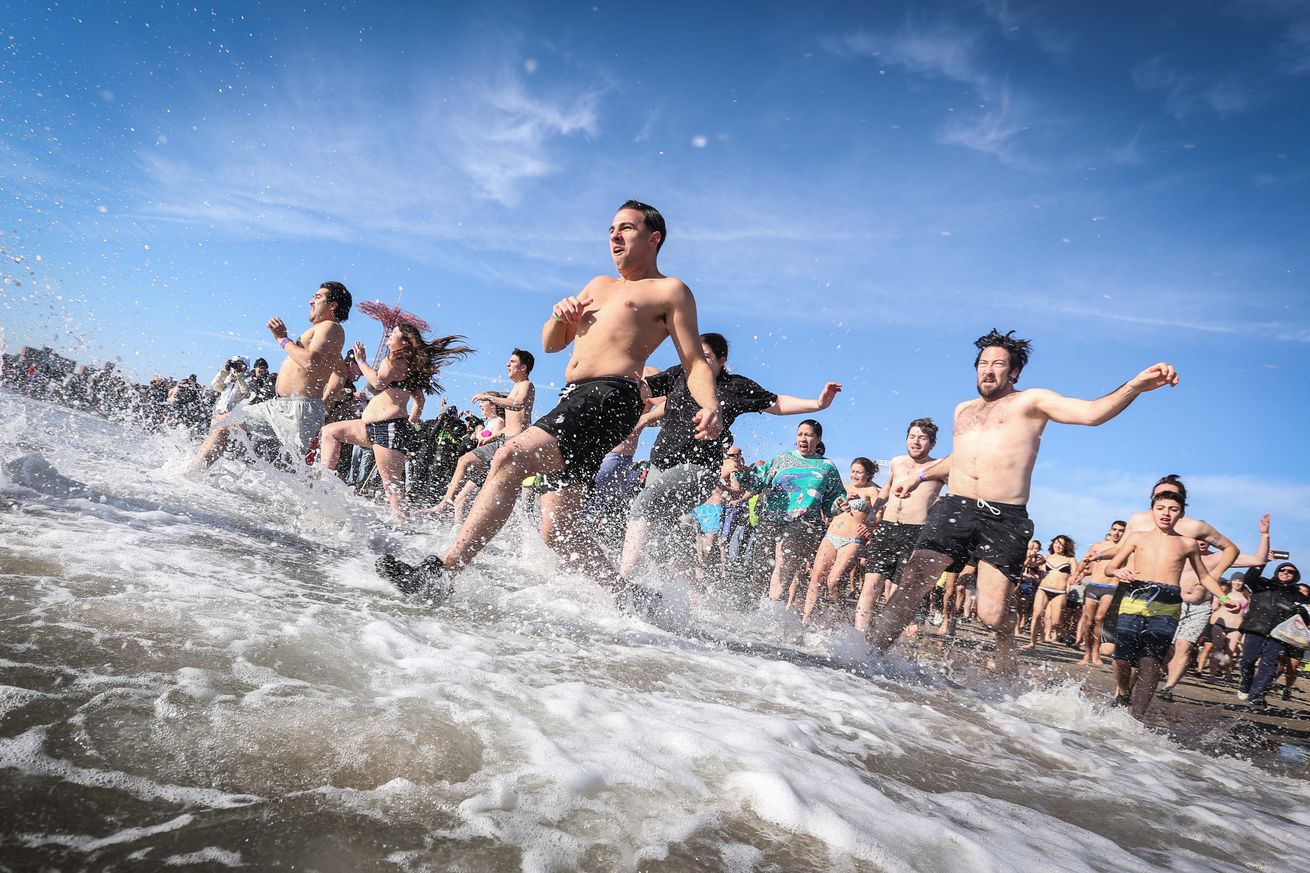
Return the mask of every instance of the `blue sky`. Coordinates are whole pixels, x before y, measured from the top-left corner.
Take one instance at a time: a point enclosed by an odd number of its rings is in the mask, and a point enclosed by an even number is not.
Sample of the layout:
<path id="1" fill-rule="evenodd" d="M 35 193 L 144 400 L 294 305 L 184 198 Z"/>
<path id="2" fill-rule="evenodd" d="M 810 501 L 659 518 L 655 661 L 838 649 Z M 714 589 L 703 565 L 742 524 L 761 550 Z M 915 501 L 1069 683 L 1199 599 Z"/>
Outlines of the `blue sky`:
<path id="1" fill-rule="evenodd" d="M 1151 482 L 1166 471 L 1187 476 L 1195 512 L 1250 547 L 1260 512 L 1275 514 L 1275 546 L 1310 547 L 1310 466 L 1304 457 L 1310 354 L 1310 149 L 1310 5 L 1288 0 L 1135 4 L 985 3 L 346 4 L 16 3 L 0 22 L 0 225 L 6 283 L 0 289 L 5 344 L 51 344 L 83 360 L 119 359 L 133 375 L 210 373 L 231 353 L 276 355 L 263 323 L 274 314 L 299 323 L 320 280 L 342 279 L 359 299 L 403 300 L 442 331 L 465 333 L 481 353 L 444 380 L 458 401 L 496 377 L 512 345 L 535 347 L 550 304 L 611 267 L 604 235 L 617 204 L 632 196 L 658 205 L 670 223 L 660 265 L 696 291 L 703 325 L 732 339 L 731 367 L 778 391 L 812 396 L 828 377 L 847 387 L 824 421 L 833 458 L 899 453 L 907 421 L 928 414 L 946 426 L 956 403 L 973 395 L 972 340 L 995 326 L 1033 339 L 1037 350 L 1020 384 L 1097 397 L 1162 358 L 1180 369 L 1181 387 L 1147 396 L 1105 427 L 1048 429 L 1030 504 L 1042 538 L 1067 530 L 1083 543 L 1143 504 Z M 795 421 L 751 416 L 736 431 L 756 457 L 788 447 Z M 558 385 L 565 358 L 541 356 L 537 382 Z M 377 325 L 357 313 L 347 334 L 375 345 Z M 674 363 L 667 346 L 651 362 Z"/>

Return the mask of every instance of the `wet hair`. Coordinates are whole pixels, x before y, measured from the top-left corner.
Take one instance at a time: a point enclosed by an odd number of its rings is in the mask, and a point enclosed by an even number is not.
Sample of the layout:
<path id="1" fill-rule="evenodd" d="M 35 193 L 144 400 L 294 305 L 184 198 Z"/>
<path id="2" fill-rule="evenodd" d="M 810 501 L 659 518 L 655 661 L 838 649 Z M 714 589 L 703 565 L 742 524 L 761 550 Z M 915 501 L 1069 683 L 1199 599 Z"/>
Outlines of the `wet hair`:
<path id="1" fill-rule="evenodd" d="M 531 352 L 518 348 L 514 348 L 510 356 L 518 357 L 520 362 L 524 367 L 529 376 L 535 364 L 535 358 Z"/>
<path id="2" fill-rule="evenodd" d="M 1117 527 L 1123 527 L 1126 531 L 1127 522 L 1123 520 L 1114 520 L 1110 526 L 1112 528 Z"/>
<path id="3" fill-rule="evenodd" d="M 867 472 L 871 480 L 878 472 L 880 468 L 877 462 L 865 457 L 861 456 L 853 459 L 852 465 L 861 465 Z"/>
<path id="4" fill-rule="evenodd" d="M 664 218 L 656 208 L 640 201 L 632 199 L 622 204 L 619 210 L 630 209 L 640 212 L 647 229 L 660 234 L 660 238 L 657 244 L 657 253 L 667 238 L 666 224 Z"/>
<path id="5" fill-rule="evenodd" d="M 406 341 L 402 348 L 392 353 L 396 359 L 404 362 L 407 366 L 407 374 L 400 380 L 402 389 L 414 394 L 421 393 L 434 394 L 443 391 L 437 376 L 440 370 L 449 361 L 466 357 L 475 351 L 461 343 L 465 338 L 459 335 L 444 336 L 427 342 L 419 330 L 409 323 L 402 323 L 398 328 Z"/>
<path id="6" fill-rule="evenodd" d="M 1179 503 L 1180 507 L 1185 509 L 1186 505 L 1186 501 L 1184 496 L 1176 491 L 1162 491 L 1152 496 L 1152 506 L 1156 503 L 1163 500 L 1170 500 Z"/>
<path id="7" fill-rule="evenodd" d="M 815 454 L 820 457 L 826 457 L 826 447 L 823 441 L 820 439 L 817 443 L 815 447 Z"/>
<path id="8" fill-rule="evenodd" d="M 814 419 L 807 419 L 798 423 L 797 430 L 804 426 L 810 426 L 817 438 L 822 439 L 823 433 L 823 429 L 821 423 Z"/>
<path id="9" fill-rule="evenodd" d="M 722 361 L 727 359 L 729 351 L 729 345 L 727 339 L 721 334 L 712 332 L 700 334 L 700 339 L 703 344 L 709 347 L 714 356 Z"/>
<path id="10" fill-rule="evenodd" d="M 1187 490 L 1179 475 L 1170 473 L 1162 477 L 1152 486 L 1151 493 L 1152 501 L 1157 496 L 1156 491 L 1161 485 L 1168 484 L 1174 486 L 1169 490 L 1180 495 L 1180 501 L 1185 507 Z"/>
<path id="11" fill-rule="evenodd" d="M 919 427 L 924 434 L 928 437 L 934 446 L 937 440 L 938 427 L 930 417 L 914 419 L 907 427 L 906 435 L 908 436 L 911 429 Z"/>
<path id="12" fill-rule="evenodd" d="M 500 405 L 492 403 L 495 413 L 500 419 L 504 420 L 506 416 L 506 409 Z M 507 396 L 504 392 L 492 390 L 484 392 L 486 395 L 503 399 Z M 486 402 L 490 403 L 490 401 L 481 401 Z"/>
<path id="13" fill-rule="evenodd" d="M 321 288 L 327 292 L 326 297 L 327 302 L 335 304 L 335 318 L 339 323 L 348 320 L 353 301 L 350 293 L 344 284 L 336 281 L 327 281 L 320 284 Z"/>
<path id="14" fill-rule="evenodd" d="M 1018 377 L 1028 362 L 1032 346 L 1031 341 L 1015 338 L 1012 330 L 1002 334 L 994 328 L 990 333 L 978 338 L 974 343 L 978 351 L 974 364 L 976 369 L 984 350 L 990 347 L 998 347 L 1007 351 L 1009 359 L 1012 382 L 1017 382 Z"/>
<path id="15" fill-rule="evenodd" d="M 1075 544 L 1071 537 L 1061 534 L 1052 538 L 1050 542 L 1048 552 L 1055 555 L 1055 547 L 1057 542 L 1062 542 L 1066 545 L 1064 554 L 1071 557 L 1075 555 Z"/>

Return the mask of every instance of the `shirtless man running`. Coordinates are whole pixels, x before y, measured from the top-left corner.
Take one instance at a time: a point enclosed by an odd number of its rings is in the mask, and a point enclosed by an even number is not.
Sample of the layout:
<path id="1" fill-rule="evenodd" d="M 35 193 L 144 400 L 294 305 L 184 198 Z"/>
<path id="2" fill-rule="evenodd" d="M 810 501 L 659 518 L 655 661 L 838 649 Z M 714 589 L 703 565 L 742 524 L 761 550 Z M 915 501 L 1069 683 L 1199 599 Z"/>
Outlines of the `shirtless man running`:
<path id="1" fill-rule="evenodd" d="M 459 458 L 454 473 L 443 498 L 434 509 L 440 511 L 453 507 L 462 485 L 467 479 L 473 486 L 483 484 L 495 453 L 504 443 L 526 430 L 529 425 L 535 398 L 535 387 L 529 378 L 536 360 L 530 352 L 516 348 L 512 352 L 506 365 L 507 374 L 513 386 L 506 396 L 490 392 L 482 392 L 471 397 L 473 403 L 487 402 L 504 410 L 504 426 L 500 435 Z"/>
<path id="2" fill-rule="evenodd" d="M 282 318 L 273 317 L 266 325 L 288 357 L 278 371 L 274 398 L 254 405 L 241 404 L 230 414 L 217 420 L 217 426 L 210 432 L 192 462 L 192 469 L 204 469 L 220 456 L 228 445 L 230 427 L 239 426 L 255 435 L 274 436 L 291 460 L 304 463 L 312 442 L 324 424 L 325 414 L 323 395 L 330 378 L 341 371 L 345 334 L 340 322 L 347 320 L 352 304 L 350 292 L 341 282 L 323 282 L 309 302 L 311 326 L 293 341 Z"/>
<path id="3" fill-rule="evenodd" d="M 639 598 L 643 593 L 621 579 L 596 541 L 577 524 L 585 488 L 593 481 L 604 455 L 633 431 L 644 408 L 639 385 L 647 359 L 666 337 L 672 339 L 686 373 L 689 390 L 700 407 L 695 417 L 697 439 L 716 439 L 723 428 L 713 375 L 702 354 L 694 295 L 684 283 L 657 270 L 657 253 L 666 236 L 664 219 L 656 209 L 637 201 L 628 201 L 618 211 L 609 230 L 612 259 L 620 276 L 595 276 L 578 295 L 559 300 L 542 329 L 543 349 L 555 353 L 573 344 L 560 404 L 496 452 L 487 481 L 446 555 L 430 557 L 417 567 L 410 567 L 387 555 L 378 561 L 378 571 L 406 592 L 425 592 L 437 599 L 450 591 L 446 577 L 466 566 L 502 527 L 512 510 L 524 477 L 546 473 L 565 487 L 542 496 L 542 536 L 565 560 L 578 560 L 584 570 L 614 592 Z"/>
<path id="4" fill-rule="evenodd" d="M 936 479 L 907 496 L 891 499 L 892 488 L 909 480 L 918 480 L 919 473 L 938 460 L 930 455 L 936 443 L 938 427 L 929 417 L 911 421 L 906 434 L 906 454 L 891 459 L 889 479 L 878 496 L 884 507 L 881 518 L 866 547 L 866 570 L 855 616 L 855 628 L 866 631 L 872 620 L 874 604 L 881 598 L 890 600 L 897 588 L 897 575 L 909 559 L 931 506 L 938 498 L 945 482 Z"/>
<path id="5" fill-rule="evenodd" d="M 1119 582 L 1117 578 L 1107 575 L 1104 554 L 1112 552 L 1123 537 L 1126 529 L 1126 521 L 1115 520 L 1103 540 L 1091 546 L 1084 557 L 1079 574 L 1087 579 L 1083 597 L 1083 605 L 1078 636 L 1085 650 L 1079 664 L 1100 666 L 1104 664 L 1100 652 L 1102 628 Z"/>
<path id="6" fill-rule="evenodd" d="M 953 452 L 892 489 L 893 497 L 908 497 L 922 482 L 946 480 L 951 494 L 933 505 L 910 560 L 901 573 L 901 587 L 876 622 L 872 635 L 876 648 L 889 649 L 910 622 L 924 594 L 951 563 L 977 557 L 978 617 L 996 631 L 996 668 L 1004 673 L 1016 670 L 1012 631 L 1014 616 L 1008 602 L 1013 586 L 1019 582 L 1033 525 L 1025 509 L 1043 431 L 1049 422 L 1095 426 L 1114 418 L 1143 393 L 1179 382 L 1172 365 L 1157 363 L 1098 400 L 1068 398 L 1046 388 L 1019 390 L 1014 386 L 1029 358 L 1030 342 L 993 331 L 974 342 L 979 354 L 975 361 L 978 398 L 958 404 L 954 413 Z"/>

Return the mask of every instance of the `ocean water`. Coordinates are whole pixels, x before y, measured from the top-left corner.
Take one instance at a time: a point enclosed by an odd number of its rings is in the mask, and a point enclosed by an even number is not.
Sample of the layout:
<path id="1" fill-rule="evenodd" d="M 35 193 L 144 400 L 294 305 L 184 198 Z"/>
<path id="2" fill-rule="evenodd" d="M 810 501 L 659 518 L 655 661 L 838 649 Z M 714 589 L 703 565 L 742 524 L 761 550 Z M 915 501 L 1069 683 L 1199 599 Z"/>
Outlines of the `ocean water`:
<path id="1" fill-rule="evenodd" d="M 842 634 L 799 636 L 787 616 L 704 601 L 684 605 L 683 625 L 668 631 L 620 613 L 594 584 L 560 569 L 526 524 L 515 522 L 459 581 L 454 601 L 438 610 L 403 600 L 370 571 L 377 548 L 396 547 L 414 555 L 445 545 L 449 529 L 393 530 L 376 507 L 350 498 L 346 489 L 243 463 L 223 462 L 201 477 L 182 474 L 189 443 L 0 392 L 0 869 L 116 870 L 171 869 L 558 871 L 1289 871 L 1306 868 L 1302 846 L 1310 819 L 1304 755 L 1292 748 L 1280 768 L 1233 758 L 1204 742 L 1181 745 L 1068 683 L 1006 682 L 872 658 Z"/>

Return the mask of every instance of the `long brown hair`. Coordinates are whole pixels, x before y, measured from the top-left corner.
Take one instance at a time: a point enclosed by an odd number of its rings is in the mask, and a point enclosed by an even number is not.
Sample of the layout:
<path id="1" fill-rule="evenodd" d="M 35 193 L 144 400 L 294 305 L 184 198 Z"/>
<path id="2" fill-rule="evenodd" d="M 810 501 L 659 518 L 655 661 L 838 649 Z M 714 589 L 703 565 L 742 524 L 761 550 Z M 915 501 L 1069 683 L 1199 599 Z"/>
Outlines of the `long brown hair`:
<path id="1" fill-rule="evenodd" d="M 403 389 L 413 394 L 421 393 L 434 394 L 442 392 L 442 387 L 437 377 L 441 368 L 451 360 L 462 359 L 473 353 L 473 349 L 461 344 L 466 339 L 461 335 L 452 335 L 426 341 L 419 330 L 410 324 L 403 323 L 398 327 L 406 341 L 402 347 L 392 353 L 396 359 L 406 365 L 406 375 L 397 381 Z"/>

